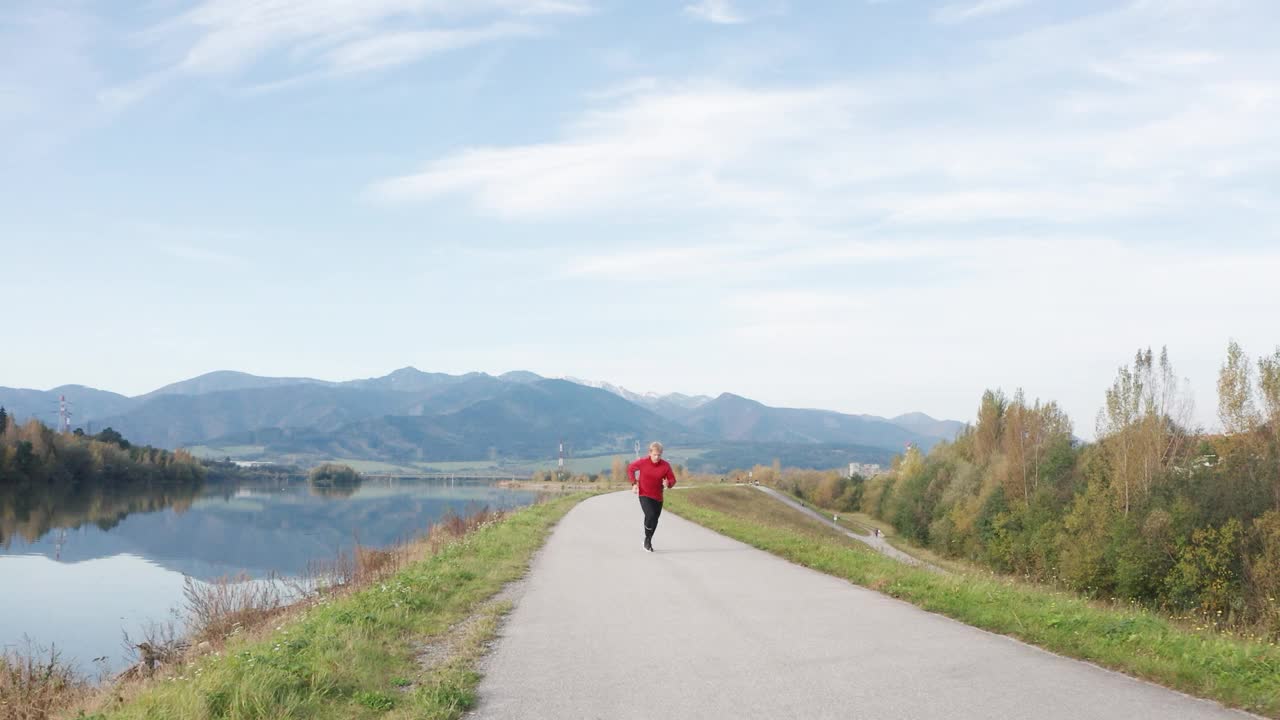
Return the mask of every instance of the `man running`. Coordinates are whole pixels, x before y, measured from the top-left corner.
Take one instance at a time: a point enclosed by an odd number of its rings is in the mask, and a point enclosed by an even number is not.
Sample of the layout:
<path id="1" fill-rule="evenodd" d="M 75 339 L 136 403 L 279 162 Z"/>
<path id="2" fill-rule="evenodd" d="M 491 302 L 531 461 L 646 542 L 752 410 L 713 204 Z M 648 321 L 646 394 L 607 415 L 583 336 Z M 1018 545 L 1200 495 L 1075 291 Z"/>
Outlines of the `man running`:
<path id="1" fill-rule="evenodd" d="M 674 486 L 676 481 L 673 469 L 668 462 L 662 459 L 663 445 L 656 441 L 649 444 L 649 457 L 637 459 L 628 467 L 628 476 L 632 485 L 632 492 L 638 495 L 644 515 L 644 549 L 653 553 L 652 539 L 662 510 L 663 490 Z"/>

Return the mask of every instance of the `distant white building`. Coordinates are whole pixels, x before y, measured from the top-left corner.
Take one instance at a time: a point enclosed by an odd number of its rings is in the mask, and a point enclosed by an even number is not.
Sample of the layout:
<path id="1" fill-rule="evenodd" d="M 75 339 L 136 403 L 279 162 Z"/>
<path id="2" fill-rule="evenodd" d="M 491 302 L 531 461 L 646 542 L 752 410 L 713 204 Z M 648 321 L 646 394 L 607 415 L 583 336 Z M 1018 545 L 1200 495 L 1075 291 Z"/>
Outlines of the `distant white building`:
<path id="1" fill-rule="evenodd" d="M 864 463 L 859 463 L 851 462 L 849 465 L 849 476 L 860 475 L 868 478 L 882 472 L 882 466 L 878 464 Z"/>

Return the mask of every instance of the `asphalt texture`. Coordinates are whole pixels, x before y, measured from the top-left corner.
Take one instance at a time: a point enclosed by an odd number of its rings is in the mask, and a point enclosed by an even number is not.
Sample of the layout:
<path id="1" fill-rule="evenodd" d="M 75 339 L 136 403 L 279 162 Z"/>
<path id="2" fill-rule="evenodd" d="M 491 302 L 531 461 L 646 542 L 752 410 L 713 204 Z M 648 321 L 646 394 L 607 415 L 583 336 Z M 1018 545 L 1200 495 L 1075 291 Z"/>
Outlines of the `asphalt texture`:
<path id="1" fill-rule="evenodd" d="M 478 705 L 468 718 L 627 719 L 705 718 L 982 719 L 996 718 L 1158 720 L 1254 717 L 979 630 L 827 575 L 798 566 L 664 512 L 654 539 L 655 553 L 643 551 L 642 511 L 634 494 L 618 493 L 588 499 L 567 514 L 536 558 L 514 608 L 483 666 Z"/>

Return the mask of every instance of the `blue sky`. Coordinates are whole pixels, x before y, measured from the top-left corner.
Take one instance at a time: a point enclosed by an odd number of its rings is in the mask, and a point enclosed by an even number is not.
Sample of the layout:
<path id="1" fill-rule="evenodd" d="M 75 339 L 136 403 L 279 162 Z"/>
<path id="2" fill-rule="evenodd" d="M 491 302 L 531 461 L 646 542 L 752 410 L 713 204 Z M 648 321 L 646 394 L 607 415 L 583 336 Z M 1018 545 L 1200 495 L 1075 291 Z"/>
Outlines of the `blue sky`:
<path id="1" fill-rule="evenodd" d="M 1165 346 L 1194 393 L 1198 421 L 1214 424 L 1216 372 L 1231 337 L 1256 357 L 1280 345 L 1280 47 L 1280 5 L 1269 0 L 1145 0 L 1107 3 L 1006 0 L 804 2 L 780 0 L 217 0 L 126 3 L 10 0 L 0 7 L 0 278 L 6 303 L 0 385 L 43 388 L 77 382 L 132 395 L 216 368 L 337 379 L 380 375 L 404 365 L 445 372 L 516 370 L 608 380 L 639 391 L 736 392 L 773 404 L 891 415 L 910 410 L 967 420 L 987 386 L 1060 401 L 1087 436 L 1107 385 L 1139 346 Z"/>

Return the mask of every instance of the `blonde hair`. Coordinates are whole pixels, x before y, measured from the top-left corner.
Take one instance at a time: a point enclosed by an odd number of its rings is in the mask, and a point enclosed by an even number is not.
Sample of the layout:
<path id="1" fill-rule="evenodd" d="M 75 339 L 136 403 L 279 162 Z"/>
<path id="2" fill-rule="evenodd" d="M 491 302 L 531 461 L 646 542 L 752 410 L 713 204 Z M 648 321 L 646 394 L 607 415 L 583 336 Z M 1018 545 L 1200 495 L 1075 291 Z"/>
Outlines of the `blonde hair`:
<path id="1" fill-rule="evenodd" d="M 650 443 L 649 448 L 651 451 L 655 449 L 661 452 L 663 449 L 663 444 L 657 441 L 655 441 Z"/>

